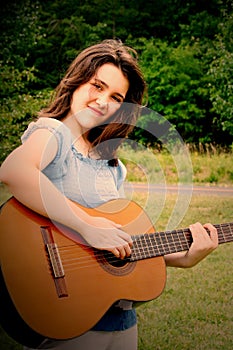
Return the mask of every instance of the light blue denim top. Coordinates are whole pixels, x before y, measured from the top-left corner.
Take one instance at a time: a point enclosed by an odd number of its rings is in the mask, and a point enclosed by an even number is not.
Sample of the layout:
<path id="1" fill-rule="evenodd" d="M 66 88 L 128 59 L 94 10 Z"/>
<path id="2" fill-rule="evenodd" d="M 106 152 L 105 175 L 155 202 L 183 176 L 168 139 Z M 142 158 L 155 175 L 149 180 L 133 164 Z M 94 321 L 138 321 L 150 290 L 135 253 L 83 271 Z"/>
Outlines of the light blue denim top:
<path id="1" fill-rule="evenodd" d="M 119 191 L 123 183 L 126 176 L 126 168 L 120 160 L 118 166 L 115 167 L 109 166 L 107 160 L 98 160 L 84 156 L 75 149 L 74 144 L 75 139 L 70 130 L 64 123 L 52 118 L 40 118 L 35 122 L 31 122 L 21 138 L 23 143 L 28 139 L 33 132 L 39 129 L 47 129 L 56 137 L 58 146 L 57 154 L 53 160 L 43 171 L 43 172 L 57 188 L 61 192 L 70 199 L 86 207 L 96 207 L 103 203 L 113 199 L 116 199 L 122 196 Z M 136 314 L 134 309 L 126 310 L 116 307 L 112 307 L 102 318 L 93 329 L 105 331 L 114 331 L 127 329 L 136 323 Z"/>
<path id="2" fill-rule="evenodd" d="M 55 119 L 49 118 L 40 118 L 38 121 L 30 123 L 22 138 L 22 142 L 25 142 L 28 137 L 36 130 L 45 128 L 51 131 L 56 136 L 58 147 L 57 153 L 54 160 L 42 171 L 60 191 L 68 198 L 86 207 L 95 207 L 109 200 L 119 198 L 119 190 L 126 176 L 126 168 L 119 159 L 119 165 L 115 167 L 109 166 L 107 160 L 96 159 L 85 157 L 75 149 L 73 144 L 75 140 L 68 127 L 63 123 Z"/>

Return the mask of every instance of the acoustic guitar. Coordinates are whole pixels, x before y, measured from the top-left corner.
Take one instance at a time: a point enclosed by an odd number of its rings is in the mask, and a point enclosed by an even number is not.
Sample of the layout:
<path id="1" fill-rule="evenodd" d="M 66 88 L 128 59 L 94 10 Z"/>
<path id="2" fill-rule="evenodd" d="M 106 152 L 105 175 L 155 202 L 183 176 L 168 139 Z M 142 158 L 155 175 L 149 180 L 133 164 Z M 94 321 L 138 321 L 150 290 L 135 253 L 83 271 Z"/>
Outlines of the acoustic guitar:
<path id="1" fill-rule="evenodd" d="M 25 345 L 33 347 L 40 343 L 42 338 L 60 339 L 67 339 L 79 336 L 93 327 L 113 304 L 119 300 L 127 300 L 132 301 L 134 305 L 154 299 L 160 295 L 165 287 L 166 277 L 166 269 L 163 255 L 188 250 L 192 242 L 192 238 L 189 229 L 182 229 L 163 232 L 156 232 L 149 218 L 142 208 L 134 202 L 126 199 L 113 200 L 93 209 L 81 208 L 91 215 L 104 217 L 119 223 L 123 225 L 123 229 L 132 236 L 133 244 L 132 253 L 130 257 L 123 260 L 117 258 L 109 252 L 95 249 L 87 245 L 85 241 L 77 233 L 62 225 L 37 214 L 24 206 L 13 197 L 1 207 L 0 224 L 0 263 L 1 267 L 0 286 L 0 321 L 2 326 L 10 336 Z M 216 225 L 220 244 L 233 241 L 233 222 Z"/>

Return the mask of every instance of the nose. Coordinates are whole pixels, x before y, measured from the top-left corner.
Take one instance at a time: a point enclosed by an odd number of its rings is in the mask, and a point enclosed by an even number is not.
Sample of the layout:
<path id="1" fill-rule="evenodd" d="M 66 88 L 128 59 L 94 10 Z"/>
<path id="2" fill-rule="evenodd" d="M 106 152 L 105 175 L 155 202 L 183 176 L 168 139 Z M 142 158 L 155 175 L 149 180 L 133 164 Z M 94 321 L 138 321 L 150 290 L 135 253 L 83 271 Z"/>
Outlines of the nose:
<path id="1" fill-rule="evenodd" d="M 106 108 L 108 104 L 109 101 L 109 97 L 106 95 L 103 95 L 99 96 L 96 100 L 96 101 L 100 108 Z"/>

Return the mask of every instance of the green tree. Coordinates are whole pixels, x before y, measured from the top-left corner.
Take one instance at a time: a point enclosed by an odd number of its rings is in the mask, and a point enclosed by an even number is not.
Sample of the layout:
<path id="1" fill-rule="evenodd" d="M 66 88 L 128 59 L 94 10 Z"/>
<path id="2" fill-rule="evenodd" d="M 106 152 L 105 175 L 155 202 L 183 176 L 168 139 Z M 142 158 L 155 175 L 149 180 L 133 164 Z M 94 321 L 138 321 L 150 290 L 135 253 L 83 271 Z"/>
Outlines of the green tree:
<path id="1" fill-rule="evenodd" d="M 215 142 L 229 145 L 232 141 L 232 18 L 232 2 L 228 0 L 191 1 L 175 0 L 156 0 L 152 1 L 134 0 L 62 0 L 9 0 L 2 8 L 0 25 L 1 33 L 0 50 L 1 82 L 0 93 L 2 98 L 0 115 L 1 121 L 1 135 L 5 151 L 0 153 L 5 155 L 20 136 L 22 129 L 47 100 L 50 90 L 54 88 L 77 53 L 85 47 L 103 39 L 116 37 L 138 49 L 140 60 L 149 88 L 149 97 L 148 108 L 164 115 L 177 129 L 187 142 Z M 144 141 L 150 143 L 150 135 L 142 135 L 142 130 L 137 130 L 137 137 L 142 137 Z M 145 123 L 153 122 L 155 113 L 144 119 Z"/>
<path id="2" fill-rule="evenodd" d="M 219 33 L 216 37 L 214 44 L 213 60 L 212 61 L 208 72 L 211 79 L 209 86 L 210 90 L 210 99 L 213 104 L 212 110 L 215 115 L 213 122 L 219 130 L 223 131 L 225 135 L 229 134 L 233 143 L 233 71 L 233 39 L 232 35 L 233 29 L 233 15 L 229 15 L 225 21 L 219 24 Z"/>
<path id="3" fill-rule="evenodd" d="M 209 126 L 210 120 L 206 110 L 208 98 L 208 90 L 206 86 L 205 77 L 202 64 L 195 56 L 195 50 L 188 45 L 180 45 L 175 48 L 160 40 L 153 39 L 149 40 L 141 39 L 141 46 L 138 41 L 138 47 L 141 52 L 140 56 L 141 64 L 148 86 L 148 108 L 166 117 L 177 129 L 177 130 L 187 142 L 206 142 L 210 141 L 212 132 Z"/>

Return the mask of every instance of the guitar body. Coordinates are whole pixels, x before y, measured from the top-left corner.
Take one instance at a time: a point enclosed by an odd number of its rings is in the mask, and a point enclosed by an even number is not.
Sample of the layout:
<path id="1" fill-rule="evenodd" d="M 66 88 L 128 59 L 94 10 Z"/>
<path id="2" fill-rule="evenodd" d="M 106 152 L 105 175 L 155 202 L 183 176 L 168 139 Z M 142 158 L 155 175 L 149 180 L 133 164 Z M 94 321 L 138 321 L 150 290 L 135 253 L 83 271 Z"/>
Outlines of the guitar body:
<path id="1" fill-rule="evenodd" d="M 23 323 L 38 335 L 53 339 L 67 339 L 79 336 L 93 327 L 110 307 L 117 301 L 123 299 L 138 302 L 144 302 L 154 299 L 162 293 L 166 280 L 166 270 L 163 256 L 135 261 L 121 261 L 108 252 L 93 249 L 87 246 L 83 240 L 74 241 L 74 232 L 67 228 L 35 213 L 21 204 L 16 199 L 12 198 L 1 208 L 0 223 L 0 262 L 3 280 L 12 303 Z M 111 201 L 95 209 L 82 208 L 92 215 L 105 217 L 123 225 L 123 229 L 131 235 L 154 232 L 153 225 L 143 209 L 133 202 L 123 199 Z M 7 319 L 10 315 L 2 315 Z M 2 289 L 0 285 L 0 296 Z"/>

